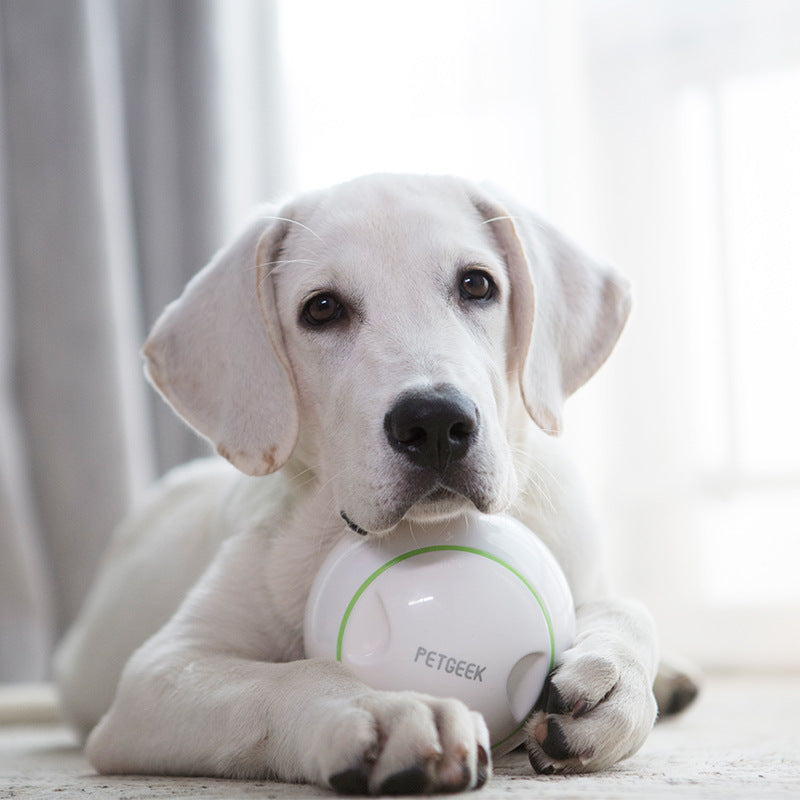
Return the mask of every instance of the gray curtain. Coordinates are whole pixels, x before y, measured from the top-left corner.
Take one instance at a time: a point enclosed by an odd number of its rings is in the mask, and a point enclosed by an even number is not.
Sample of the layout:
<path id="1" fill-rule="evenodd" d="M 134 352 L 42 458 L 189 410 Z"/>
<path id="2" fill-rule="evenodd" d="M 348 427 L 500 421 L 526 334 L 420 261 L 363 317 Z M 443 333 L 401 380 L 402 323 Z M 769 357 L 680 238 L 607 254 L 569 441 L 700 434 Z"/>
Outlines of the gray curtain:
<path id="1" fill-rule="evenodd" d="M 220 244 L 223 223 L 218 190 L 221 160 L 218 67 L 213 0 L 0 0 L 0 681 L 46 678 L 53 642 L 76 613 L 113 526 L 145 485 L 168 467 L 208 451 L 205 445 L 178 421 L 143 383 L 138 351 L 149 324 Z"/>

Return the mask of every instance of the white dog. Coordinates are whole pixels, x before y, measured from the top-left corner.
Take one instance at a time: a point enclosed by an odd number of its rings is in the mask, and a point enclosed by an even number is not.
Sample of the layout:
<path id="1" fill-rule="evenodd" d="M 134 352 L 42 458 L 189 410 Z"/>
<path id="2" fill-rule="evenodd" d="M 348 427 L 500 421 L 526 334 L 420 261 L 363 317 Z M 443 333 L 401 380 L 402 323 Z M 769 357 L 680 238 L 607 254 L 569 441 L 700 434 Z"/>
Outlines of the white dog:
<path id="1" fill-rule="evenodd" d="M 641 605 L 609 596 L 593 523 L 577 481 L 558 446 L 563 401 L 592 375 L 611 352 L 629 312 L 628 285 L 613 269 L 590 259 L 554 229 L 511 202 L 456 178 L 372 175 L 259 213 L 165 311 L 144 347 L 148 377 L 182 418 L 213 443 L 228 462 L 202 462 L 175 471 L 157 487 L 148 504 L 120 528 L 81 616 L 58 652 L 57 675 L 66 714 L 88 736 L 87 756 L 100 772 L 231 776 L 312 782 L 345 793 L 408 793 L 478 788 L 491 774 L 490 746 L 484 720 L 456 700 L 368 689 L 334 661 L 303 659 L 302 617 L 311 580 L 323 558 L 342 536 L 388 536 L 403 518 L 420 526 L 475 508 L 488 514 L 508 509 L 540 535 L 562 564 L 574 594 L 578 624 L 576 640 L 553 674 L 527 727 L 527 749 L 536 772 L 599 771 L 639 749 L 656 719 L 657 642 L 651 619 Z M 675 709 L 689 700 L 693 686 L 665 680 L 662 698 Z"/>

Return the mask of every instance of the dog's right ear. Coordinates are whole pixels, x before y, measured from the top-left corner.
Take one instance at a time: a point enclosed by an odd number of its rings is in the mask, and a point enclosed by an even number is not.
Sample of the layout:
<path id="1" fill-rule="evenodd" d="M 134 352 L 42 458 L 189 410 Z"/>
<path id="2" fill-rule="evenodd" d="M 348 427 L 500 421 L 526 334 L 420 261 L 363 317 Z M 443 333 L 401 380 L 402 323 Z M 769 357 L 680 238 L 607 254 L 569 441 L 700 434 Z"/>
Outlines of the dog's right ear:
<path id="1" fill-rule="evenodd" d="M 292 454 L 298 435 L 298 417 L 294 384 L 274 306 L 270 264 L 277 259 L 288 223 L 263 208 L 233 242 L 217 253 L 211 262 L 188 283 L 182 295 L 163 311 L 143 348 L 146 375 L 175 411 L 194 429 L 213 443 L 219 453 L 247 475 L 264 475 L 279 469 Z"/>
<path id="2" fill-rule="evenodd" d="M 518 372 L 522 397 L 529 414 L 545 432 L 559 434 L 564 401 L 593 375 L 606 359 L 615 345 L 629 314 L 631 302 L 628 282 L 612 266 L 590 257 L 544 220 L 507 198 L 500 203 L 483 191 L 473 189 L 470 194 L 473 204 L 490 228 L 506 263 L 513 288 L 510 302 L 514 344 L 512 369 Z"/>

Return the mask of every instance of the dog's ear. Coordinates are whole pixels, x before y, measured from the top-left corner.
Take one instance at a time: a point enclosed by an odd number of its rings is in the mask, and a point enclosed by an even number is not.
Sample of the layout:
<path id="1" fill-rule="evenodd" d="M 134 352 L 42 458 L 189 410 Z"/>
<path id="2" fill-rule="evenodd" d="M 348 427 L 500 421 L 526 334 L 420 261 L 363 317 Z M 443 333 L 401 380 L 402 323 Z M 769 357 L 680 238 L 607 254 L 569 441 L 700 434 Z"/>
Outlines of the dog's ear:
<path id="1" fill-rule="evenodd" d="M 483 194 L 473 194 L 473 202 L 491 231 L 507 265 L 511 284 L 511 307 L 513 338 L 510 367 L 518 373 L 523 400 L 530 416 L 545 432 L 558 434 L 562 426 L 563 402 L 593 375 L 610 354 L 628 317 L 631 303 L 629 284 L 612 266 L 594 260 L 554 228 L 530 212 L 507 200 L 500 202 Z"/>
<path id="2" fill-rule="evenodd" d="M 286 221 L 271 215 L 269 209 L 261 209 L 245 229 L 188 283 L 182 295 L 163 311 L 143 348 L 146 375 L 175 411 L 193 428 L 215 445 L 218 452 L 247 475 L 264 475 L 279 469 L 292 453 L 298 436 L 298 419 L 294 383 L 277 317 L 269 266 L 277 257 L 286 228 Z"/>

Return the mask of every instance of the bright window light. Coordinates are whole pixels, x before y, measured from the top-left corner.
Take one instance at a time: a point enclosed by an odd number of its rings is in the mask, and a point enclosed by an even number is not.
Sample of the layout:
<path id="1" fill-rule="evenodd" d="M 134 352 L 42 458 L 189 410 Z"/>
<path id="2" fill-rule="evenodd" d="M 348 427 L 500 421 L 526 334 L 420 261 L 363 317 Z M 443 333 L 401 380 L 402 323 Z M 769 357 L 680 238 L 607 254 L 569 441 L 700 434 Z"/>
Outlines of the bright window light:
<path id="1" fill-rule="evenodd" d="M 800 480 L 800 316 L 800 80 L 800 69 L 730 81 L 720 92 L 720 122 L 724 171 L 726 248 L 730 278 L 731 326 L 735 393 L 734 404 L 737 467 L 745 473 L 767 478 L 792 474 Z"/>
<path id="2" fill-rule="evenodd" d="M 410 0 L 401 4 L 354 0 L 331 3 L 312 0 L 293 0 L 278 4 L 291 185 L 295 189 L 316 188 L 375 171 L 449 173 L 480 179 L 490 179 L 530 197 L 543 183 L 535 76 L 542 71 L 535 65 L 541 49 L 531 40 L 538 4 L 515 4 L 513 14 L 497 14 L 495 4 L 468 0 Z"/>
<path id="3" fill-rule="evenodd" d="M 409 0 L 401 5 L 363 0 L 279 0 L 277 7 L 285 172 L 282 188 L 291 193 L 378 171 L 447 172 L 496 183 L 551 219 L 597 255 L 614 257 L 634 281 L 634 314 L 612 362 L 570 402 L 567 442 L 584 468 L 610 538 L 618 585 L 646 599 L 664 630 L 706 663 L 742 664 L 740 637 L 759 638 L 763 658 L 784 664 L 800 664 L 800 650 L 762 624 L 767 611 L 776 631 L 798 617 L 800 585 L 794 573 L 800 560 L 800 419 L 800 68 L 793 31 L 800 22 L 798 4 L 774 2 L 766 9 L 747 4 L 601 0 L 526 2 L 466 0 Z"/>
<path id="4" fill-rule="evenodd" d="M 800 147 L 800 69 L 795 69 L 730 80 L 717 87 L 686 90 L 679 103 L 686 252 L 692 266 L 688 315 L 696 347 L 687 373 L 695 387 L 696 459 L 703 480 L 692 523 L 697 531 L 706 579 L 701 593 L 712 606 L 800 606 L 800 584 L 793 575 L 800 558 L 800 418 L 796 409 L 800 395 L 800 325 L 797 314 L 800 307 Z"/>

